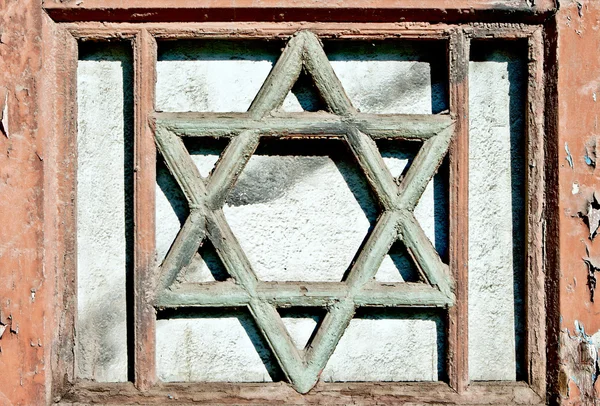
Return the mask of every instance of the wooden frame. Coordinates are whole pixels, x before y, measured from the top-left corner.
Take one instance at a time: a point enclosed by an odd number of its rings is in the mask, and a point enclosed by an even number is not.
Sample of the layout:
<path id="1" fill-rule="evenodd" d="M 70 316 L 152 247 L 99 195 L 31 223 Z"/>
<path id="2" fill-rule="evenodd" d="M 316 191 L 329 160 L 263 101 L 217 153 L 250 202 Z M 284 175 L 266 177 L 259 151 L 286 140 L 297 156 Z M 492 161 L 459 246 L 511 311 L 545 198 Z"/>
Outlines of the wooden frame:
<path id="1" fill-rule="evenodd" d="M 410 25 L 378 23 L 302 23 L 294 24 L 262 23 L 192 23 L 188 24 L 148 23 L 139 24 L 129 23 L 101 24 L 92 22 L 60 24 L 66 35 L 82 40 L 131 39 L 134 47 L 135 85 L 135 284 L 135 338 L 145 344 L 136 346 L 134 363 L 136 367 L 135 384 L 100 384 L 75 381 L 71 364 L 59 362 L 54 375 L 57 382 L 55 399 L 66 403 L 75 402 L 122 404 L 132 402 L 163 404 L 170 399 L 179 402 L 203 400 L 215 403 L 238 403 L 242 400 L 273 404 L 309 401 L 331 404 L 367 403 L 381 397 L 392 402 L 444 402 L 458 404 L 478 404 L 485 397 L 487 404 L 544 404 L 546 395 L 545 296 L 544 285 L 543 220 L 544 164 L 544 142 L 543 29 L 539 26 L 503 24 L 491 26 L 439 24 L 414 27 Z M 153 325 L 155 321 L 153 304 L 146 293 L 156 291 L 149 277 L 154 271 L 154 185 L 156 152 L 150 118 L 153 114 L 156 47 L 156 38 L 222 38 L 234 35 L 238 38 L 287 38 L 302 29 L 308 29 L 324 37 L 332 36 L 357 39 L 390 37 L 443 39 L 448 41 L 451 115 L 454 121 L 452 142 L 450 146 L 451 180 L 450 268 L 457 281 L 454 293 L 457 305 L 450 310 L 448 342 L 448 367 L 449 383 L 378 383 L 318 384 L 308 395 L 300 395 L 285 384 L 164 384 L 155 382 Z M 468 185 L 468 76 L 465 64 L 469 59 L 469 42 L 471 38 L 523 38 L 529 41 L 529 73 L 527 111 L 528 169 L 527 278 L 527 322 L 526 383 L 490 384 L 468 382 L 466 345 L 459 345 L 467 331 L 467 289 L 465 278 L 468 272 L 467 243 L 467 224 L 456 220 L 467 209 Z M 224 117 L 227 128 L 216 126 L 210 130 L 223 135 L 232 126 L 251 126 L 247 129 L 252 135 L 251 121 L 244 117 Z M 182 129 L 177 115 L 157 115 L 158 124 L 176 133 Z M 76 292 L 74 261 L 66 269 L 66 292 Z M 324 114 L 320 125 L 329 126 L 328 131 L 340 127 L 340 118 Z M 352 124 L 377 135 L 377 128 L 366 118 L 362 121 L 358 117 Z M 426 122 L 420 136 L 431 133 L 433 124 L 440 126 L 444 120 L 437 118 Z M 401 136 L 409 136 L 407 130 L 422 122 L 416 118 L 406 127 L 395 127 Z M 272 118 L 272 131 L 276 131 L 288 117 Z M 265 295 L 269 300 L 278 301 L 277 295 L 265 285 Z M 74 326 L 66 326 L 61 335 L 72 338 Z M 314 124 L 300 122 L 299 126 L 310 133 Z M 73 342 L 65 339 L 61 350 L 66 353 Z M 295 286 L 289 286 L 290 292 L 284 299 L 293 299 Z M 199 122 L 208 117 L 197 114 L 194 120 Z M 239 303 L 245 303 L 243 292 L 239 292 Z M 69 102 L 73 110 L 76 100 L 71 96 Z M 389 126 L 407 123 L 399 123 L 390 118 Z M 324 297 L 333 292 L 319 290 Z M 75 74 L 72 60 L 69 73 Z M 70 164 L 70 173 L 76 169 Z"/>

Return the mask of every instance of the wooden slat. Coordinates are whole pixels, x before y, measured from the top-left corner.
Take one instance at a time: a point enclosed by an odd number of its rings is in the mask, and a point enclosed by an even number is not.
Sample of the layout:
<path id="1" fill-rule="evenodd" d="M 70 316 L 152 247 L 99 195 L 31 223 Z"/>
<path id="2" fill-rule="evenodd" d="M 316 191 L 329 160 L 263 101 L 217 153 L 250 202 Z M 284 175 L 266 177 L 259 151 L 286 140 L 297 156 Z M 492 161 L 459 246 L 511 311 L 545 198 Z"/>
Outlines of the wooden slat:
<path id="1" fill-rule="evenodd" d="M 304 37 L 304 66 L 313 79 L 315 85 L 319 91 L 322 98 L 332 112 L 342 116 L 355 113 L 355 110 L 342 85 L 334 71 L 320 41 L 313 32 L 304 30 L 297 35 Z"/>
<path id="2" fill-rule="evenodd" d="M 155 288 L 152 283 L 155 267 L 155 204 L 156 154 L 154 136 L 149 121 L 154 111 L 154 96 L 156 49 L 156 42 L 146 30 L 142 30 L 136 37 L 134 43 L 134 95 L 135 99 L 134 120 L 134 170 L 134 329 L 134 376 L 136 388 L 147 391 L 156 381 L 155 357 L 155 310 L 148 299 Z"/>
<path id="3" fill-rule="evenodd" d="M 70 406 L 74 403 L 88 404 L 93 403 L 121 405 L 128 401 L 134 404 L 154 405 L 177 404 L 225 404 L 298 405 L 302 404 L 323 405 L 346 405 L 357 404 L 368 406 L 387 404 L 423 405 L 429 403 L 442 405 L 519 405 L 542 406 L 546 404 L 545 397 L 541 398 L 525 384 L 512 382 L 500 383 L 474 383 L 463 394 L 459 394 L 444 382 L 383 382 L 319 383 L 309 394 L 301 395 L 284 382 L 274 383 L 181 383 L 159 384 L 147 393 L 141 393 L 130 383 L 102 384 L 91 382 L 80 382 L 63 399 L 61 404 Z M 175 399 L 170 400 L 169 395 Z"/>
<path id="4" fill-rule="evenodd" d="M 449 74 L 450 106 L 451 114 L 456 119 L 453 138 L 450 148 L 450 188 L 449 203 L 450 207 L 449 252 L 449 264 L 451 272 L 456 282 L 455 291 L 456 303 L 449 311 L 447 370 L 450 386 L 460 394 L 465 393 L 469 382 L 468 373 L 468 202 L 469 124 L 468 99 L 469 49 L 469 40 L 463 31 L 459 29 L 452 34 L 449 45 Z"/>
<path id="5" fill-rule="evenodd" d="M 370 307 L 445 307 L 451 304 L 450 300 L 438 290 L 424 283 L 386 283 L 370 282 L 362 286 L 361 290 L 354 292 L 346 283 L 340 282 L 317 283 L 313 282 L 259 282 L 253 294 L 258 298 L 279 307 L 323 307 L 333 305 L 343 298 L 352 296 L 357 306 Z M 239 307 L 249 305 L 252 295 L 244 288 L 232 281 L 208 283 L 188 283 L 179 285 L 164 293 L 157 299 L 156 306 L 162 308 L 195 307 Z"/>
<path id="6" fill-rule="evenodd" d="M 69 1 L 53 0 L 45 0 L 44 7 L 53 19 L 60 21 L 248 21 L 389 21 L 468 21 L 486 18 L 505 19 L 516 14 L 522 19 L 540 20 L 556 8 L 553 0 L 537 0 L 533 2 L 526 0 L 391 0 L 328 2 L 309 0 L 300 2 L 292 0 L 216 0 L 204 1 L 200 3 L 188 0 L 102 0 Z"/>
<path id="7" fill-rule="evenodd" d="M 272 70 L 269 74 L 252 103 L 248 111 L 250 116 L 254 119 L 259 119 L 263 117 L 268 113 L 280 107 L 289 92 L 298 78 L 302 69 L 302 56 L 305 38 L 303 35 L 297 35 L 290 39 Z"/>
<path id="8" fill-rule="evenodd" d="M 536 392 L 542 397 L 546 392 L 546 307 L 544 259 L 544 194 L 545 184 L 544 117 L 545 98 L 544 85 L 544 42 L 542 29 L 538 29 L 529 39 L 529 71 L 526 116 L 527 152 L 527 211 L 527 222 L 526 231 L 527 235 L 526 282 L 526 339 L 525 366 L 527 370 L 527 381 Z"/>
<path id="9" fill-rule="evenodd" d="M 279 137 L 312 135 L 319 136 L 342 136 L 348 133 L 350 128 L 355 128 L 375 139 L 417 139 L 426 140 L 452 126 L 452 120 L 449 115 L 386 115 L 364 114 L 360 113 L 346 118 L 323 112 L 315 113 L 300 113 L 278 114 L 266 117 L 261 120 L 254 120 L 246 113 L 156 113 L 157 126 L 168 130 L 180 136 L 234 137 L 244 131 L 256 131 L 265 136 Z"/>
<path id="10" fill-rule="evenodd" d="M 400 185 L 400 193 L 399 206 L 412 211 L 417 205 L 427 186 L 437 171 L 443 160 L 448 150 L 452 135 L 452 127 L 449 127 L 436 136 L 425 141 L 409 168 Z"/>

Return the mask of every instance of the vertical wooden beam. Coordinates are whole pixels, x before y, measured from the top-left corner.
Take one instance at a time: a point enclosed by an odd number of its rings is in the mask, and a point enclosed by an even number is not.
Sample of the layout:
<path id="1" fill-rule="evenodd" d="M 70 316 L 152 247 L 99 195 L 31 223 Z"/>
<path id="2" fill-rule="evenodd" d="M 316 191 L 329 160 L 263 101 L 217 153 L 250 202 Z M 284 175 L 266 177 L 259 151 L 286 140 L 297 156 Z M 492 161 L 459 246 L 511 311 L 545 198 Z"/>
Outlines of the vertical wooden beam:
<path id="1" fill-rule="evenodd" d="M 448 344 L 447 369 L 450 386 L 460 394 L 464 392 L 468 384 L 468 237 L 468 190 L 469 178 L 468 174 L 469 156 L 468 78 L 469 74 L 469 40 L 463 30 L 459 28 L 451 33 L 449 47 L 449 85 L 450 111 L 456 122 L 454 135 L 450 148 L 449 158 L 450 162 L 450 186 L 449 197 L 450 203 L 449 218 L 449 265 L 456 282 L 455 293 L 456 301 L 454 306 L 449 309 L 448 326 Z"/>
<path id="2" fill-rule="evenodd" d="M 527 106 L 526 111 L 527 163 L 527 211 L 526 233 L 527 237 L 526 280 L 526 343 L 525 362 L 528 382 L 535 391 L 544 399 L 546 392 L 546 347 L 545 286 L 544 255 L 543 251 L 545 227 L 544 212 L 544 158 L 544 107 L 545 103 L 544 82 L 544 47 L 543 32 L 540 27 L 529 38 Z"/>
<path id="3" fill-rule="evenodd" d="M 51 321 L 54 325 L 52 341 L 52 386 L 47 391 L 53 401 L 61 397 L 69 383 L 76 379 L 74 348 L 77 317 L 77 259 L 76 250 L 77 238 L 76 215 L 77 155 L 77 82 L 78 48 L 77 42 L 70 33 L 55 23 L 47 16 L 43 16 L 42 31 L 44 45 L 47 56 L 44 62 L 44 74 L 41 83 L 40 118 L 44 124 L 39 127 L 39 138 L 44 140 L 44 148 L 40 155 L 45 159 L 44 172 L 44 243 L 46 276 L 52 275 L 55 280 L 53 287 L 54 312 Z"/>
<path id="4" fill-rule="evenodd" d="M 134 101 L 135 105 L 134 116 L 135 123 L 134 144 L 134 312 L 134 377 L 137 388 L 143 391 L 151 387 L 156 379 L 155 356 L 155 327 L 156 319 L 155 310 L 149 300 L 149 292 L 153 292 L 152 279 L 155 266 L 155 190 L 156 168 L 156 152 L 153 131 L 148 122 L 154 112 L 155 74 L 157 48 L 155 39 L 143 28 L 134 40 Z"/>

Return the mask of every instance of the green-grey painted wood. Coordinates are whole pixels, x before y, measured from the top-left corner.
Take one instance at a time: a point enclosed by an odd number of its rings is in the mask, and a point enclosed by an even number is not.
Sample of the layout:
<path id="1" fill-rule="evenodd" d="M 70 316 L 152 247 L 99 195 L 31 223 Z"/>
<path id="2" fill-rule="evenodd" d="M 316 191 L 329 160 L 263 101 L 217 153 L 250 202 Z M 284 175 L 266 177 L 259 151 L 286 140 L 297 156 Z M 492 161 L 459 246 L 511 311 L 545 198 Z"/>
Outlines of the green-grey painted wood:
<path id="1" fill-rule="evenodd" d="M 401 216 L 399 234 L 407 249 L 415 260 L 420 269 L 424 272 L 428 280 L 432 285 L 436 285 L 440 290 L 444 294 L 454 303 L 453 282 L 447 265 L 442 262 L 437 252 L 417 221 L 412 212 L 404 211 Z"/>
<path id="2" fill-rule="evenodd" d="M 272 349 L 283 371 L 290 382 L 299 393 L 307 393 L 314 385 L 307 386 L 306 381 L 313 381 L 314 377 L 309 374 L 305 367 L 303 357 L 297 348 L 287 330 L 278 312 L 274 306 L 261 300 L 251 299 L 249 307 L 250 311 L 254 317 L 259 328 Z"/>
<path id="3" fill-rule="evenodd" d="M 199 210 L 195 210 L 190 213 L 163 262 L 159 268 L 159 279 L 156 285 L 157 289 L 156 293 L 160 295 L 162 291 L 168 289 L 173 283 L 182 269 L 189 265 L 195 254 L 197 253 L 201 243 L 205 237 L 205 223 L 203 214 Z"/>
<path id="4" fill-rule="evenodd" d="M 207 231 L 209 238 L 227 271 L 235 280 L 240 285 L 249 293 L 252 295 L 256 286 L 258 279 L 251 266 L 250 263 L 229 226 L 221 209 L 213 211 L 207 219 Z"/>
<path id="5" fill-rule="evenodd" d="M 219 159 L 212 174 L 208 180 L 209 200 L 212 208 L 219 208 L 223 206 L 228 194 L 253 153 L 258 145 L 260 137 L 256 132 L 250 131 L 244 131 L 239 136 L 232 139 Z"/>
<path id="6" fill-rule="evenodd" d="M 201 205 L 206 194 L 206 190 L 200 174 L 182 140 L 172 132 L 157 126 L 155 138 L 157 147 L 165 162 L 169 170 L 181 188 L 187 200 L 190 207 Z"/>
<path id="7" fill-rule="evenodd" d="M 321 283 L 307 282 L 259 282 L 251 296 L 244 288 L 230 280 L 222 282 L 196 283 L 184 283 L 175 285 L 158 298 L 156 305 L 160 307 L 170 308 L 187 307 L 239 307 L 249 305 L 251 297 L 270 303 L 278 308 L 297 307 L 330 307 L 341 301 L 351 298 L 357 306 L 366 307 L 443 307 L 451 304 L 448 298 L 437 289 L 425 283 L 381 283 L 373 281 L 366 283 L 361 289 L 350 296 L 350 290 L 347 284 L 340 282 Z"/>
<path id="8" fill-rule="evenodd" d="M 346 282 L 352 289 L 353 294 L 359 292 L 363 285 L 372 280 L 379 268 L 385 256 L 389 251 L 397 236 L 397 221 L 398 217 L 396 213 L 388 210 L 380 215 L 374 228 L 370 234 L 356 261 L 353 265 L 348 275 Z"/>
<path id="9" fill-rule="evenodd" d="M 251 117 L 255 119 L 261 118 L 282 105 L 285 98 L 292 88 L 299 76 L 302 68 L 302 58 L 304 43 L 304 35 L 295 35 L 287 44 L 278 60 L 253 101 L 248 111 Z"/>
<path id="10" fill-rule="evenodd" d="M 399 206 L 413 211 L 427 186 L 437 171 L 445 156 L 448 150 L 453 132 L 453 125 L 436 136 L 424 142 L 422 146 L 407 172 L 400 186 L 400 196 Z"/>
<path id="11" fill-rule="evenodd" d="M 388 168 L 385 164 L 374 141 L 368 136 L 356 129 L 350 129 L 347 134 L 346 139 L 362 170 L 366 176 L 370 184 L 378 199 L 385 209 L 390 209 L 395 206 L 398 194 L 398 188 L 396 183 Z"/>
<path id="12" fill-rule="evenodd" d="M 303 56 L 304 64 L 309 74 L 312 78 L 322 98 L 333 113 L 340 115 L 348 115 L 356 112 L 341 83 L 337 77 L 324 51 L 321 43 L 317 36 L 309 31 L 303 31 L 298 34 L 304 36 L 304 52 Z"/>
<path id="13" fill-rule="evenodd" d="M 180 136 L 223 137 L 236 137 L 244 131 L 255 131 L 264 136 L 286 136 L 295 135 L 299 136 L 344 135 L 353 127 L 376 139 L 415 139 L 426 140 L 447 129 L 453 123 L 449 115 L 379 115 L 358 113 L 352 116 L 346 117 L 324 112 L 300 112 L 298 113 L 275 113 L 262 119 L 253 119 L 246 113 L 156 113 L 156 125 Z"/>

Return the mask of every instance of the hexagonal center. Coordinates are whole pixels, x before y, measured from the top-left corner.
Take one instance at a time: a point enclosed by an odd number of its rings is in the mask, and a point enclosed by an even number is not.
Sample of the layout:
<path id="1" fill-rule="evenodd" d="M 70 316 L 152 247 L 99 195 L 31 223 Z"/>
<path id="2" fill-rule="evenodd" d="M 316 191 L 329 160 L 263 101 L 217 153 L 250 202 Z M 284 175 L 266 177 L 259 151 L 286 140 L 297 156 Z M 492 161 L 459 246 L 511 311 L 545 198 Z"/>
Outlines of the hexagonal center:
<path id="1" fill-rule="evenodd" d="M 224 207 L 225 216 L 259 278 L 266 281 L 340 281 L 353 260 L 377 216 L 377 207 L 366 181 L 355 162 L 343 140 L 282 140 L 264 139 L 240 176 Z"/>

